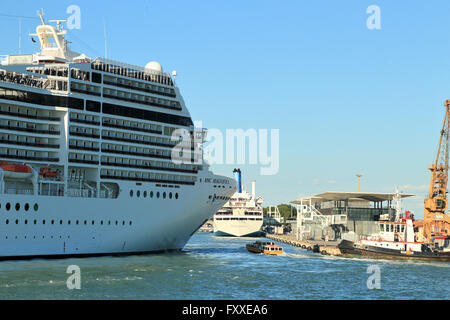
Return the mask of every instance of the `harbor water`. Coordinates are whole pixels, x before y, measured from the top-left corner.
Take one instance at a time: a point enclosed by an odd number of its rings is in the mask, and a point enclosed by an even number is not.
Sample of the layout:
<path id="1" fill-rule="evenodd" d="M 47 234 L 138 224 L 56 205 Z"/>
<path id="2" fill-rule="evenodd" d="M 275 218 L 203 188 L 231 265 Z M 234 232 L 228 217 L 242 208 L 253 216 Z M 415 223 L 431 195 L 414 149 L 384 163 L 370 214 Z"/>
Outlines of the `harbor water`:
<path id="1" fill-rule="evenodd" d="M 284 245 L 285 256 L 268 256 L 252 254 L 245 249 L 245 245 L 256 239 L 245 239 L 216 237 L 211 234 L 194 234 L 183 252 L 140 256 L 87 258 L 78 259 L 14 261 L 0 262 L 0 299 L 190 299 L 202 300 L 217 299 L 262 299 L 266 300 L 283 299 L 450 299 L 450 263 L 436 262 L 354 259 L 326 256 Z M 69 265 L 79 266 L 81 273 L 81 290 L 68 290 L 66 282 L 70 275 L 66 272 Z M 372 273 L 367 273 L 368 268 L 373 265 L 379 266 L 380 274 L 380 289 L 369 289 L 367 283 Z"/>

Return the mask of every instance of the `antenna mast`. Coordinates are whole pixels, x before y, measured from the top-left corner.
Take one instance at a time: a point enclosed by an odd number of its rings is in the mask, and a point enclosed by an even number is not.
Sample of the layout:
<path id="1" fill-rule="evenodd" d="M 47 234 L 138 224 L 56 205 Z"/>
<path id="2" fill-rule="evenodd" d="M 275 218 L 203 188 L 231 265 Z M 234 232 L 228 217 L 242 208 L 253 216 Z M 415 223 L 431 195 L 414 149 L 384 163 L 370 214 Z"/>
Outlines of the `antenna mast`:
<path id="1" fill-rule="evenodd" d="M 105 50 L 105 58 L 106 60 L 108 55 L 107 46 L 107 39 L 106 24 L 105 20 L 103 17 L 104 30 L 104 34 Z"/>
<path id="2" fill-rule="evenodd" d="M 43 25 L 45 25 L 45 22 L 43 17 L 44 13 L 44 11 L 42 8 L 41 11 L 38 11 L 38 14 L 40 18 Z"/>
<path id="3" fill-rule="evenodd" d="M 22 54 L 22 18 L 19 17 L 19 54 Z"/>

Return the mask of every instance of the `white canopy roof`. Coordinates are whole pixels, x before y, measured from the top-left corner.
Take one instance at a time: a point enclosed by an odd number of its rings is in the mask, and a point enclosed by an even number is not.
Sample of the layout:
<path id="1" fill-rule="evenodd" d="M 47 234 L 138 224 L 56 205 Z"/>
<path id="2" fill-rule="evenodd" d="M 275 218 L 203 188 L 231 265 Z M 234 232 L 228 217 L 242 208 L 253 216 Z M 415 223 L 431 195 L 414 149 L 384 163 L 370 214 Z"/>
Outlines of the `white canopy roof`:
<path id="1" fill-rule="evenodd" d="M 366 201 L 377 202 L 388 201 L 393 200 L 396 194 L 394 193 L 379 193 L 357 192 L 325 192 L 325 193 L 304 197 L 300 199 L 290 202 L 293 204 L 301 204 L 302 200 L 303 200 L 304 205 L 306 201 L 311 201 L 313 204 L 331 201 L 343 201 L 347 200 L 352 201 Z M 413 194 L 400 194 L 400 198 L 406 198 L 416 196 Z"/>

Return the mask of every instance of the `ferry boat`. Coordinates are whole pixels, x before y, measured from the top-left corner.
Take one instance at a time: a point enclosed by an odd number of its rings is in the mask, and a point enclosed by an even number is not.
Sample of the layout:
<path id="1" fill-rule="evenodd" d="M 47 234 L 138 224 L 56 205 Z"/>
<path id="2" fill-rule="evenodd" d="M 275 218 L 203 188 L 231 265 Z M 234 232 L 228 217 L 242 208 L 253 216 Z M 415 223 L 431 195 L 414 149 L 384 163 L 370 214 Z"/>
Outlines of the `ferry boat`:
<path id="1" fill-rule="evenodd" d="M 212 220 L 208 220 L 198 231 L 198 232 L 203 233 L 213 233 L 213 222 Z"/>
<path id="2" fill-rule="evenodd" d="M 377 258 L 416 259 L 431 260 L 450 261 L 450 237 L 441 237 L 433 239 L 433 247 L 425 243 L 422 235 L 414 231 L 414 217 L 407 211 L 404 217 L 396 217 L 394 221 L 378 221 L 379 232 L 368 236 L 362 236 L 356 241 L 343 240 L 337 245 L 343 255 L 359 255 Z M 398 206 L 396 213 L 401 213 L 401 198 L 397 193 L 396 198 Z"/>
<path id="3" fill-rule="evenodd" d="M 267 242 L 259 241 L 254 242 L 256 243 L 247 244 L 246 247 L 249 252 L 260 254 L 275 255 L 281 255 L 284 253 L 283 249 L 280 245 L 276 245 L 274 242 L 266 241 Z"/>
<path id="4" fill-rule="evenodd" d="M 263 199 L 262 197 L 256 197 L 256 182 L 252 181 L 252 194 L 249 194 L 247 191 L 243 190 L 242 183 L 242 173 L 240 169 L 234 169 L 234 175 L 238 185 L 238 191 L 229 200 L 214 216 L 214 233 L 218 236 L 245 237 L 257 237 L 263 235 L 262 228 L 264 220 L 262 207 Z"/>
<path id="5" fill-rule="evenodd" d="M 56 20 L 56 25 L 48 24 L 40 14 L 41 24 L 31 36 L 39 39 L 41 51 L 35 54 L 2 56 L 0 67 L 0 259 L 23 258 L 137 254 L 182 249 L 193 234 L 235 194 L 236 184 L 233 178 L 214 175 L 203 161 L 201 146 L 208 131 L 195 129 L 192 119 L 175 81 L 176 73 L 166 73 L 158 62 L 151 62 L 142 67 L 100 58 L 94 60 L 69 48 L 62 20 Z M 172 137 L 181 130 L 194 139 L 192 154 L 174 162 L 173 153 L 182 139 Z"/>

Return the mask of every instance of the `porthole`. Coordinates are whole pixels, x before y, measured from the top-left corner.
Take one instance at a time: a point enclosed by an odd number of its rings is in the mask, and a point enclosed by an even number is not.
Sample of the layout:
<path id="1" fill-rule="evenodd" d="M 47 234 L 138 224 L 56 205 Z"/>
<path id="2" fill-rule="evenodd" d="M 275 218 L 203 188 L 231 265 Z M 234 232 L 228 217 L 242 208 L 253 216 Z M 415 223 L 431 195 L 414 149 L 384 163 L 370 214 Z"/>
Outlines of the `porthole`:
<path id="1" fill-rule="evenodd" d="M 165 191 L 163 194 L 163 197 L 165 200 L 167 195 Z"/>
<path id="2" fill-rule="evenodd" d="M 45 219 L 44 221 L 43 219 L 42 224 L 45 225 L 46 223 Z"/>
<path id="3" fill-rule="evenodd" d="M 145 199 L 146 197 L 147 199 L 147 191 L 144 191 L 143 195 Z"/>
<path id="4" fill-rule="evenodd" d="M 132 189 L 130 192 L 130 197 L 133 197 L 133 193 L 134 194 Z"/>
<path id="5" fill-rule="evenodd" d="M 35 226 L 37 224 L 37 220 L 35 220 L 33 222 Z"/>
<path id="6" fill-rule="evenodd" d="M 173 198 L 173 194 L 171 193 L 169 193 L 169 199 L 172 199 Z"/>
<path id="7" fill-rule="evenodd" d="M 68 224 L 69 225 L 71 225 L 71 221 L 69 219 Z"/>
<path id="8" fill-rule="evenodd" d="M 154 193 L 152 190 L 150 193 L 150 198 L 153 198 L 154 197 Z"/>
<path id="9" fill-rule="evenodd" d="M 108 221 L 108 225 L 111 225 L 111 221 Z"/>
<path id="10" fill-rule="evenodd" d="M 24 224 L 25 223 L 26 226 L 28 224 L 28 220 L 25 220 Z"/>
<path id="11" fill-rule="evenodd" d="M 36 203 L 34 206 L 34 211 L 38 211 L 39 207 L 40 206 Z"/>
<path id="12" fill-rule="evenodd" d="M 129 223 L 130 227 L 132 225 L 132 221 L 130 221 Z"/>
<path id="13" fill-rule="evenodd" d="M 25 211 L 29 211 L 30 207 L 31 206 L 27 203 L 26 202 L 24 209 L 25 207 Z"/>
<path id="14" fill-rule="evenodd" d="M 6 222 L 7 226 L 9 224 L 9 220 L 7 218 Z"/>
<path id="15" fill-rule="evenodd" d="M 15 208 L 16 211 L 19 211 L 20 209 L 20 204 L 18 203 L 16 203 Z"/>
<path id="16" fill-rule="evenodd" d="M 11 207 L 11 205 L 12 204 L 8 203 L 6 205 L 6 210 L 9 211 L 10 211 Z"/>
<path id="17" fill-rule="evenodd" d="M 18 225 L 19 224 L 19 220 L 17 219 L 16 218 L 15 224 Z"/>
<path id="18" fill-rule="evenodd" d="M 79 220 L 77 220 L 76 223 L 76 225 L 79 225 Z"/>
<path id="19" fill-rule="evenodd" d="M 141 194 L 140 191 L 137 191 L 137 197 L 139 198 Z"/>
<path id="20" fill-rule="evenodd" d="M 159 200 L 160 196 L 160 192 L 157 192 L 156 196 Z"/>
<path id="21" fill-rule="evenodd" d="M 118 225 L 118 221 L 115 221 L 116 227 Z"/>
<path id="22" fill-rule="evenodd" d="M 95 225 L 95 221 L 92 221 L 92 225 Z"/>
<path id="23" fill-rule="evenodd" d="M 54 225 L 55 221 L 53 220 L 52 219 L 51 224 Z"/>
<path id="24" fill-rule="evenodd" d="M 175 199 L 178 199 L 179 198 L 179 194 L 177 192 L 175 195 Z"/>
<path id="25" fill-rule="evenodd" d="M 105 222 L 101 221 L 101 225 L 104 225 L 104 223 Z"/>

